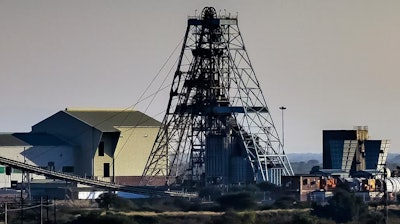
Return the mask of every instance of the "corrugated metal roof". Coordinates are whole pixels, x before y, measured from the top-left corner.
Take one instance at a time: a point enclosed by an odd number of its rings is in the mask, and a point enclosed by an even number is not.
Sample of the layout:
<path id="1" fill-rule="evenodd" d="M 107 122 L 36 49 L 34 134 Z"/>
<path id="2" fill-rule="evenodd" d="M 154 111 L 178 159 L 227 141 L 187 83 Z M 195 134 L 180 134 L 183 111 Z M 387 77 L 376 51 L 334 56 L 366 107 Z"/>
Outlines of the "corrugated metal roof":
<path id="1" fill-rule="evenodd" d="M 44 133 L 10 133 L 6 134 L 0 134 L 0 146 L 50 146 L 69 145 L 69 144 L 52 135 Z"/>
<path id="2" fill-rule="evenodd" d="M 30 146 L 29 144 L 20 139 L 16 137 L 12 134 L 0 134 L 0 146 Z"/>
<path id="3" fill-rule="evenodd" d="M 118 130 L 114 128 L 120 126 L 137 127 L 159 127 L 161 123 L 154 119 L 139 111 L 129 110 L 76 110 L 66 109 L 64 112 L 104 132 L 113 132 Z"/>
<path id="4" fill-rule="evenodd" d="M 44 133 L 34 133 L 30 132 L 32 133 L 15 133 L 12 135 L 31 145 L 36 146 L 52 146 L 67 145 L 71 145 L 66 142 L 50 134 Z"/>

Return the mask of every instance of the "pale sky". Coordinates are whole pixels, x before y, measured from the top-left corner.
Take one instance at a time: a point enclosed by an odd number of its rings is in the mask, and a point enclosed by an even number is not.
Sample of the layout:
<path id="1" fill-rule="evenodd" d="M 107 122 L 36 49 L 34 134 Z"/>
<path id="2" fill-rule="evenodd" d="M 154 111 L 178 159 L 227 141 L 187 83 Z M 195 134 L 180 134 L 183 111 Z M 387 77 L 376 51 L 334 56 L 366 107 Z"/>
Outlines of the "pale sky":
<path id="1" fill-rule="evenodd" d="M 169 71 L 179 55 L 176 51 L 163 69 L 163 65 L 184 36 L 188 16 L 199 14 L 204 6 L 212 6 L 222 13 L 229 12 L 239 16 L 239 27 L 252 63 L 279 133 L 281 133 L 281 113 L 278 107 L 285 106 L 285 144 L 287 153 L 308 152 L 322 152 L 322 129 L 351 129 L 355 126 L 368 126 L 371 139 L 391 139 L 392 144 L 390 152 L 400 153 L 400 106 L 398 102 L 400 77 L 400 1 L 350 0 L 322 1 L 283 0 L 235 1 L 200 1 L 176 0 L 170 1 L 148 0 L 144 1 L 124 0 L 63 0 L 38 0 L 32 1 L 0 0 L 0 132 L 27 132 L 31 130 L 31 126 L 67 107 L 104 108 L 126 108 L 134 106 L 156 76 L 155 84 L 148 90 L 147 95 L 156 90 L 164 78 L 167 85 L 173 81 Z M 135 107 L 153 117 L 166 109 L 169 87 L 164 92 L 152 100 L 152 104 L 140 104 Z"/>

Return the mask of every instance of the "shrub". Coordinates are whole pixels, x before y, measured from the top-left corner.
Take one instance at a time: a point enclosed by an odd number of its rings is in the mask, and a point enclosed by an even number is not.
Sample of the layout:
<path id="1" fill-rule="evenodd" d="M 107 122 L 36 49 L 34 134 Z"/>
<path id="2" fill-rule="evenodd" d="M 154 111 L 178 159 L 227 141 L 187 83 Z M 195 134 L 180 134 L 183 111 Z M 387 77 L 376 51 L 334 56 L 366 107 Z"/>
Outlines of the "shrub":
<path id="1" fill-rule="evenodd" d="M 95 200 L 100 208 L 104 208 L 108 210 L 111 208 L 122 210 L 132 210 L 136 208 L 136 207 L 132 201 L 131 200 L 119 197 L 115 194 L 111 193 L 105 193 L 101 195 Z"/>
<path id="2" fill-rule="evenodd" d="M 261 182 L 263 183 L 258 183 L 257 186 L 261 191 L 269 191 L 276 192 L 280 190 L 280 189 L 281 188 L 276 185 L 269 182 Z"/>
<path id="3" fill-rule="evenodd" d="M 209 186 L 211 187 L 206 187 L 199 190 L 199 197 L 207 200 L 211 200 L 213 201 L 222 196 L 222 192 L 221 188 L 220 188 L 216 186 Z"/>
<path id="4" fill-rule="evenodd" d="M 361 215 L 368 212 L 368 207 L 363 202 L 360 198 L 356 197 L 353 193 L 340 189 L 338 189 L 335 193 L 333 197 L 329 200 L 329 204 L 324 206 L 313 204 L 312 209 L 313 207 L 312 214 L 321 217 L 330 218 L 335 221 L 341 223 L 352 221 L 358 221 Z"/>
<path id="5" fill-rule="evenodd" d="M 67 223 L 68 224 L 111 224 L 109 223 L 116 224 L 136 224 L 136 223 L 131 217 L 120 215 L 115 215 L 107 214 L 101 217 L 98 213 L 94 212 L 96 213 L 90 213 L 86 215 L 83 215 L 72 221 Z"/>
<path id="6" fill-rule="evenodd" d="M 232 209 L 239 210 L 252 209 L 256 207 L 256 203 L 253 198 L 252 195 L 246 192 L 240 192 L 242 193 L 229 194 L 222 196 L 219 198 L 217 200 L 222 210 L 227 210 Z"/>
<path id="7" fill-rule="evenodd" d="M 288 196 L 283 196 L 275 201 L 273 205 L 274 208 L 286 209 L 295 207 L 297 205 L 297 201 L 292 197 Z"/>
<path id="8" fill-rule="evenodd" d="M 210 223 L 215 224 L 225 223 L 234 224 L 242 224 L 242 223 L 241 219 L 239 215 L 231 211 L 229 211 L 227 212 L 221 216 L 214 218 L 212 222 Z"/>

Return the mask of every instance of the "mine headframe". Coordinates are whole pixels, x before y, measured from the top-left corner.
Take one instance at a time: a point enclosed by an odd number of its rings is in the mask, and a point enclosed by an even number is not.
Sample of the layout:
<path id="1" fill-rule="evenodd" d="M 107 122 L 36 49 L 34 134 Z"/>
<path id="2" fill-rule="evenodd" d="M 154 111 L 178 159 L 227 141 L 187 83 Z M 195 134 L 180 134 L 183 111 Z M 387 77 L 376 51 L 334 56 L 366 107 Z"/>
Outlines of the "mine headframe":
<path id="1" fill-rule="evenodd" d="M 181 51 L 176 72 L 173 79 L 167 110 L 160 129 L 144 170 L 142 180 L 149 185 L 154 177 L 164 177 L 167 184 L 178 183 L 184 181 L 205 184 L 224 184 L 267 181 L 280 184 L 280 175 L 292 175 L 293 171 L 285 154 L 276 129 L 248 56 L 239 30 L 237 17 L 233 17 L 229 15 L 218 15 L 213 7 L 205 7 L 200 17 L 189 17 L 183 45 Z"/>

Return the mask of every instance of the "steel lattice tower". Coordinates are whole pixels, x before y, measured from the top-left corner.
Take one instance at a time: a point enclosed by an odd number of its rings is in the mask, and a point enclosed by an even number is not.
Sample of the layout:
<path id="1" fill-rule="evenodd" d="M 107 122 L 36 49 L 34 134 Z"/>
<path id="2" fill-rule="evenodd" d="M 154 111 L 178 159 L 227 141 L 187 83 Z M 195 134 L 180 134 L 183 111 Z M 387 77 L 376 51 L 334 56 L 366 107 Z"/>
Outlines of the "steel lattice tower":
<path id="1" fill-rule="evenodd" d="M 292 169 L 286 156 L 259 84 L 245 48 L 238 26 L 238 18 L 225 15 L 219 17 L 213 7 L 205 7 L 199 17 L 189 17 L 186 32 L 177 67 L 173 80 L 167 110 L 160 129 L 144 170 L 142 179 L 145 184 L 150 184 L 153 176 L 165 176 L 166 185 L 187 181 L 194 183 L 208 184 L 252 182 L 268 181 L 280 185 L 280 175 L 293 175 Z"/>

